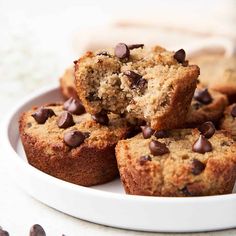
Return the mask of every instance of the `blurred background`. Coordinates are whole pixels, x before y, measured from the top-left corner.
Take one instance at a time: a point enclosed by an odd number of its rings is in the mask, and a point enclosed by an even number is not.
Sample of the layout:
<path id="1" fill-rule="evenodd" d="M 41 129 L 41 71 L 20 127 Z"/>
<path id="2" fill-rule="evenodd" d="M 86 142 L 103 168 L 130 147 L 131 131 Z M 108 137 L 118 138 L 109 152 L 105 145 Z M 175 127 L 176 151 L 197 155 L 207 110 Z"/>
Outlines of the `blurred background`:
<path id="1" fill-rule="evenodd" d="M 42 0 L 38 1 L 24 0 L 19 1 L 7 0 L 0 0 L 0 101 L 3 108 L 8 106 L 29 93 L 45 85 L 56 83 L 67 67 L 86 50 L 101 47 L 110 47 L 119 42 L 132 43 L 158 44 L 174 50 L 184 47 L 189 54 L 194 53 L 196 49 L 213 48 L 224 53 L 232 53 L 236 40 L 235 24 L 236 20 L 236 0 L 177 0 L 168 0 L 164 1 L 158 0 L 123 1 L 95 0 Z"/>

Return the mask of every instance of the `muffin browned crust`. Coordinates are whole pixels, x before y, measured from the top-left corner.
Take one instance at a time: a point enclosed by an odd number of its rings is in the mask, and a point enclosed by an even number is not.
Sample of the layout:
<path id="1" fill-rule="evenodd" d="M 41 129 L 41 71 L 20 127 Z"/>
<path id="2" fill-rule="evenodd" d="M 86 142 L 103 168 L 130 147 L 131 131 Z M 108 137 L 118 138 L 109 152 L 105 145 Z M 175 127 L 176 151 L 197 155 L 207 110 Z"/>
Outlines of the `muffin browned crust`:
<path id="1" fill-rule="evenodd" d="M 20 135 L 26 154 L 29 163 L 40 170 L 48 174 L 66 181 L 85 186 L 100 184 L 113 180 L 118 174 L 117 165 L 115 157 L 115 146 L 118 141 L 126 136 L 128 130 L 126 122 L 124 119 L 120 119 L 117 115 L 109 115 L 109 122 L 108 126 L 102 125 L 93 120 L 89 114 L 73 115 L 73 119 L 76 124 L 68 128 L 59 128 L 57 124 L 59 117 L 63 111 L 63 107 L 60 105 L 50 105 L 45 107 L 53 110 L 55 115 L 48 118 L 44 124 L 38 124 L 32 116 L 32 115 L 36 110 L 36 108 L 22 114 L 19 123 Z M 87 136 L 83 143 L 79 146 L 74 148 L 67 145 L 64 140 L 65 132 L 77 130 L 86 134 Z"/>
<path id="2" fill-rule="evenodd" d="M 75 69 L 76 87 L 78 95 L 82 101 L 87 111 L 92 114 L 98 113 L 102 110 L 110 111 L 119 114 L 127 113 L 135 118 L 142 119 L 149 123 L 153 129 L 168 129 L 178 127 L 183 124 L 196 86 L 199 69 L 197 66 L 188 66 L 186 62 L 179 63 L 175 57 L 175 53 L 167 51 L 157 46 L 151 49 L 141 48 L 137 48 L 130 50 L 130 55 L 125 58 L 121 59 L 114 53 L 114 50 L 108 50 L 104 53 L 98 52 L 89 52 L 79 59 L 75 65 Z"/>
<path id="3" fill-rule="evenodd" d="M 224 116 L 221 121 L 220 124 L 220 129 L 228 131 L 232 136 L 235 141 L 236 139 L 236 112 L 235 114 L 236 108 L 236 103 L 229 106 L 225 109 Z"/>
<path id="4" fill-rule="evenodd" d="M 211 89 L 208 90 L 208 91 L 212 99 L 212 101 L 208 104 L 204 104 L 198 101 L 194 98 L 193 99 L 190 108 L 184 127 L 196 127 L 201 124 L 207 121 L 212 121 L 213 123 L 217 123 L 222 117 L 225 109 L 228 104 L 228 101 L 227 96 Z M 199 88 L 200 90 L 205 89 L 203 88 Z"/>
<path id="5" fill-rule="evenodd" d="M 121 178 L 123 184 L 125 189 L 126 193 L 136 195 L 161 196 L 199 196 L 223 194 L 231 193 L 236 179 L 236 146 L 231 138 L 225 136 L 224 132 L 218 131 L 208 140 L 212 146 L 212 150 L 204 154 L 192 151 L 192 146 L 199 137 L 199 130 L 176 130 L 170 132 L 168 138 L 158 139 L 159 142 L 164 143 L 169 151 L 162 155 L 158 155 L 154 156 L 150 151 L 149 146 L 152 140 L 158 140 L 154 136 L 145 140 L 141 134 L 130 139 L 119 141 L 116 147 L 116 155 Z"/>

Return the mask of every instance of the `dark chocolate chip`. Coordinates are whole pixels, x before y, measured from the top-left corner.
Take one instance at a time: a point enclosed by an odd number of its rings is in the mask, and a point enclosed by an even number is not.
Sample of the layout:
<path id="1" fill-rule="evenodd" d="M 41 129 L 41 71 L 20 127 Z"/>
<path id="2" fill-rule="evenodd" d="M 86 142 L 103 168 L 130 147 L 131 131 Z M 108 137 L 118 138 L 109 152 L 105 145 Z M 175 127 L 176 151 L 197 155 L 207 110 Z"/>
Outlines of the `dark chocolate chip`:
<path id="1" fill-rule="evenodd" d="M 60 115 L 58 120 L 57 123 L 58 127 L 61 128 L 67 128 L 73 126 L 75 124 L 73 118 L 73 116 L 68 112 L 66 111 L 64 112 Z"/>
<path id="2" fill-rule="evenodd" d="M 143 48 L 144 46 L 144 44 L 131 44 L 133 45 L 128 45 L 128 47 L 130 50 L 138 48 Z"/>
<path id="3" fill-rule="evenodd" d="M 165 138 L 169 136 L 169 135 L 168 131 L 162 130 L 158 130 L 160 131 L 155 131 L 154 136 L 157 138 Z"/>
<path id="4" fill-rule="evenodd" d="M 118 58 L 122 59 L 127 58 L 129 58 L 130 54 L 130 53 L 129 49 L 127 45 L 123 43 L 120 43 L 116 45 L 115 50 L 115 54 Z"/>
<path id="5" fill-rule="evenodd" d="M 9 233 L 6 231 L 2 229 L 1 228 L 0 226 L 0 236 L 9 236 Z"/>
<path id="6" fill-rule="evenodd" d="M 82 132 L 78 131 L 74 131 L 76 130 L 73 131 L 69 131 L 64 134 L 64 140 L 67 145 L 71 147 L 77 147 L 79 146 L 84 142 L 85 138 L 84 134 Z"/>
<path id="7" fill-rule="evenodd" d="M 144 165 L 146 162 L 151 161 L 152 161 L 152 158 L 148 155 L 144 155 L 146 156 L 141 156 L 139 160 L 140 165 Z"/>
<path id="8" fill-rule="evenodd" d="M 131 138 L 135 136 L 141 132 L 142 131 L 140 126 L 131 126 L 128 131 L 125 138 L 128 139 L 126 138 Z"/>
<path id="9" fill-rule="evenodd" d="M 233 106 L 231 110 L 231 113 L 232 117 L 236 117 L 236 104 L 234 105 Z"/>
<path id="10" fill-rule="evenodd" d="M 154 140 L 153 140 L 149 143 L 149 147 L 151 154 L 153 154 L 155 156 L 162 155 L 168 153 L 169 153 L 169 149 L 167 147 L 165 143 L 162 143 L 158 141 Z"/>
<path id="11" fill-rule="evenodd" d="M 177 51 L 176 51 L 174 55 L 174 58 L 180 63 L 184 63 L 185 61 L 186 54 L 184 50 L 185 49 L 181 49 Z"/>
<path id="12" fill-rule="evenodd" d="M 51 117 L 55 115 L 55 114 L 53 110 L 51 109 L 46 108 L 42 107 L 38 109 L 35 111 L 36 112 L 32 114 L 32 116 L 36 121 L 39 124 L 44 124 L 50 116 Z"/>
<path id="13" fill-rule="evenodd" d="M 195 142 L 192 147 L 192 151 L 203 154 L 207 152 L 213 151 L 212 150 L 212 146 L 210 142 L 202 135 L 200 135 L 198 139 Z"/>
<path id="14" fill-rule="evenodd" d="M 205 164 L 200 161 L 197 159 L 193 159 L 192 164 L 192 174 L 195 175 L 199 175 L 205 168 Z"/>
<path id="15" fill-rule="evenodd" d="M 109 119 L 107 113 L 103 111 L 100 112 L 94 115 L 92 115 L 92 119 L 96 121 L 98 123 L 102 125 L 108 125 L 109 123 Z"/>
<path id="16" fill-rule="evenodd" d="M 73 62 L 75 65 L 78 61 L 79 60 L 74 60 Z"/>
<path id="17" fill-rule="evenodd" d="M 151 137 L 155 131 L 148 126 L 141 126 L 142 132 L 144 139 L 147 139 Z"/>
<path id="18" fill-rule="evenodd" d="M 203 135 L 207 138 L 211 138 L 214 134 L 216 129 L 215 128 L 214 124 L 210 121 L 203 123 L 198 129 L 201 133 Z"/>
<path id="19" fill-rule="evenodd" d="M 73 98 L 71 98 L 67 100 L 64 104 L 63 108 L 73 114 L 80 115 L 84 113 L 85 113 L 85 109 L 81 102 L 77 99 Z"/>
<path id="20" fill-rule="evenodd" d="M 140 88 L 138 89 L 143 89 L 147 83 L 147 80 L 143 78 L 142 77 L 142 76 L 138 74 L 133 71 L 125 71 L 124 74 L 125 75 L 128 77 L 131 83 L 131 89 Z"/>
<path id="21" fill-rule="evenodd" d="M 213 100 L 207 88 L 203 89 L 196 89 L 196 90 L 194 94 L 194 99 L 204 104 L 210 104 L 212 101 Z"/>
<path id="22" fill-rule="evenodd" d="M 180 190 L 185 196 L 192 196 L 192 195 L 189 190 L 187 186 L 184 187 L 184 188 Z"/>
<path id="23" fill-rule="evenodd" d="M 30 230 L 30 236 L 46 236 L 46 234 L 42 226 L 38 224 L 36 224 L 32 226 Z"/>
<path id="24" fill-rule="evenodd" d="M 96 54 L 99 55 L 111 57 L 111 56 L 108 52 L 104 51 L 100 52 Z"/>

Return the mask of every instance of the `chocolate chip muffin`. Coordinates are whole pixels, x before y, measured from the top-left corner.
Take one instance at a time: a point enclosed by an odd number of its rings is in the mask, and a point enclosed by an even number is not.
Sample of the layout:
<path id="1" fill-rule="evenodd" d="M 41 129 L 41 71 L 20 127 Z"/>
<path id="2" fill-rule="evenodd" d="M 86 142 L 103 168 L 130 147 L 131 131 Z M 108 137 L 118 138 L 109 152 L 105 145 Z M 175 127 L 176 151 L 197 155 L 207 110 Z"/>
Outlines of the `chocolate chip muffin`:
<path id="1" fill-rule="evenodd" d="M 225 109 L 224 116 L 222 119 L 220 123 L 220 129 L 228 131 L 232 136 L 235 141 L 236 139 L 236 104 L 232 104 Z"/>
<path id="2" fill-rule="evenodd" d="M 108 50 L 102 50 L 95 52 L 87 52 L 84 56 L 79 59 L 75 65 L 76 90 L 87 111 L 92 114 L 97 114 L 103 110 L 112 112 L 118 114 L 128 114 L 133 117 L 138 119 L 145 120 L 152 128 L 157 130 L 174 128 L 179 126 L 184 123 L 193 94 L 196 87 L 197 80 L 199 73 L 199 69 L 196 65 L 189 66 L 185 58 L 185 52 L 182 48 L 176 52 L 170 52 L 158 46 L 151 49 L 146 49 L 143 44 L 135 45 L 127 45 L 121 42 L 114 49 Z"/>
<path id="3" fill-rule="evenodd" d="M 68 99 L 72 97 L 78 99 L 77 93 L 75 88 L 74 73 L 74 67 L 69 67 L 71 68 L 66 69 L 65 73 L 63 75 L 60 79 L 60 86 L 61 92 L 65 99 Z"/>
<path id="4" fill-rule="evenodd" d="M 213 54 L 203 54 L 192 58 L 191 61 L 197 64 L 201 69 L 201 74 L 199 77 L 200 80 L 203 85 L 208 87 L 214 90 L 218 91 L 227 95 L 230 103 L 232 103 L 236 102 L 236 58 L 235 56 L 229 57 L 225 57 Z"/>
<path id="5" fill-rule="evenodd" d="M 101 184 L 112 180 L 118 176 L 117 165 L 115 155 L 115 146 L 118 141 L 126 136 L 128 132 L 128 128 L 126 120 L 114 114 L 109 115 L 105 114 L 100 114 L 100 116 L 92 116 L 84 111 L 84 107 L 76 100 L 71 98 L 63 105 L 57 104 L 53 104 L 33 109 L 22 114 L 19 123 L 20 136 L 25 150 L 28 161 L 31 165 L 48 174 L 69 182 L 85 186 Z"/>
<path id="6" fill-rule="evenodd" d="M 158 131 L 154 132 L 147 126 L 143 126 L 143 134 L 140 134 L 130 139 L 119 141 L 116 147 L 116 155 L 121 179 L 126 193 L 136 195 L 159 196 L 184 197 L 227 194 L 232 192 L 236 177 L 236 143 L 222 131 L 216 131 L 212 122 L 206 122 L 197 129 L 187 129 L 167 131 Z"/>
<path id="7" fill-rule="evenodd" d="M 186 121 L 184 125 L 185 129 L 187 127 L 196 127 L 201 124 L 207 121 L 211 121 L 216 124 L 222 118 L 223 114 L 224 111 L 228 103 L 228 101 L 227 96 L 211 89 L 204 88 L 202 87 L 198 87 L 195 92 Z"/>

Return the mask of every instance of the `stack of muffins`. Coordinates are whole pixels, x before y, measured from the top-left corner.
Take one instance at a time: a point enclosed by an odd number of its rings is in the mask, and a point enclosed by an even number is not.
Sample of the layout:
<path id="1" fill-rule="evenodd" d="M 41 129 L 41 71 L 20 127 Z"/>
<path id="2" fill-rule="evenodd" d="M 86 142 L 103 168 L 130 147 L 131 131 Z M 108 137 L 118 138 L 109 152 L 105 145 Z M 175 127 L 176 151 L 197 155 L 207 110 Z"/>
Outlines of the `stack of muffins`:
<path id="1" fill-rule="evenodd" d="M 142 44 L 127 45 L 120 42 L 115 48 L 93 52 L 88 52 L 79 59 L 74 62 L 74 67 L 67 69 L 60 81 L 61 92 L 67 100 L 63 103 L 53 104 L 45 104 L 40 107 L 35 107 L 21 115 L 19 122 L 19 126 L 21 138 L 29 164 L 53 176 L 79 185 L 90 186 L 105 183 L 114 179 L 120 175 L 126 193 L 136 195 L 159 196 L 201 196 L 231 193 L 235 184 L 236 174 L 236 146 L 231 134 L 233 130 L 234 136 L 234 119 L 236 115 L 236 105 L 227 106 L 228 100 L 227 95 L 206 87 L 199 83 L 200 70 L 198 66 L 189 64 L 183 49 L 173 52 L 168 51 L 159 46 L 147 48 Z"/>

